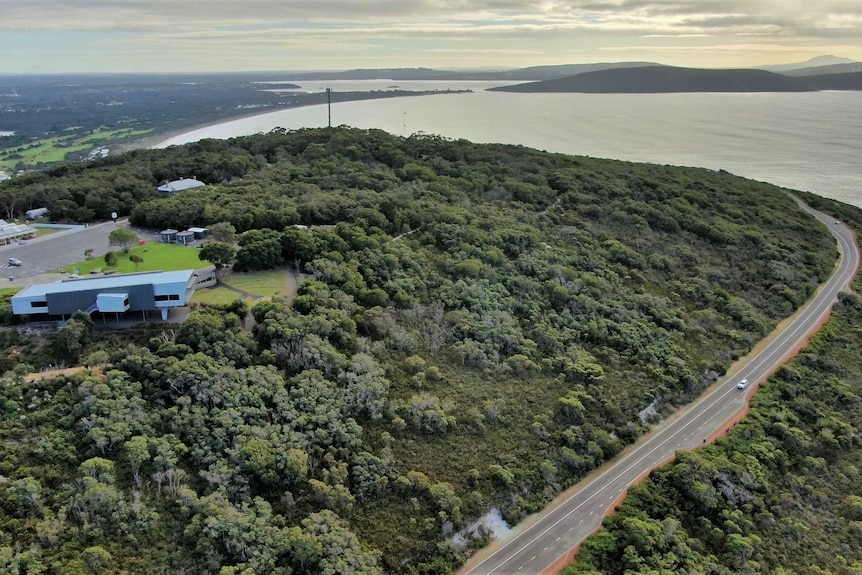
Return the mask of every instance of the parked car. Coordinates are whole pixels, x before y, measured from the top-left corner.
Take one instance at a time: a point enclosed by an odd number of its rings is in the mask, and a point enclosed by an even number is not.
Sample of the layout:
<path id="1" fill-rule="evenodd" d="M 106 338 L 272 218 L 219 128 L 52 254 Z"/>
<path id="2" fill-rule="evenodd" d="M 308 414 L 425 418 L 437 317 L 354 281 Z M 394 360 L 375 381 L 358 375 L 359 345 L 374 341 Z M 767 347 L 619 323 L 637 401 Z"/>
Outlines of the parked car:
<path id="1" fill-rule="evenodd" d="M 17 267 L 22 265 L 22 262 L 18 259 L 13 257 L 8 259 L 8 265 Z"/>

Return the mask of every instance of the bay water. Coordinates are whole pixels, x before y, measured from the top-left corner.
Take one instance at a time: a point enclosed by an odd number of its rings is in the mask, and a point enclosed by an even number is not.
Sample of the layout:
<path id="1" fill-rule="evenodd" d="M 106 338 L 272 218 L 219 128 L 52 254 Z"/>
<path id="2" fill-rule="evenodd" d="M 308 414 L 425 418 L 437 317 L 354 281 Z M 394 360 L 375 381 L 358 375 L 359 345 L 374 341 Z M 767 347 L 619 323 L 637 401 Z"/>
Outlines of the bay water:
<path id="1" fill-rule="evenodd" d="M 472 89 L 473 93 L 391 98 L 341 103 L 332 105 L 332 125 L 382 129 L 397 135 L 430 134 L 473 141 L 516 144 L 547 151 L 632 161 L 722 169 L 743 176 L 789 188 L 804 190 L 862 207 L 862 92 L 764 93 L 622 94 L 536 94 L 489 92 L 484 89 L 499 84 L 484 82 L 410 82 L 406 81 L 300 82 L 309 92 L 330 88 L 341 91 L 400 88 L 414 90 Z M 167 139 L 157 148 L 208 138 L 223 138 L 267 132 L 275 128 L 293 129 L 327 126 L 327 106 L 311 106 L 252 116 L 201 128 Z"/>

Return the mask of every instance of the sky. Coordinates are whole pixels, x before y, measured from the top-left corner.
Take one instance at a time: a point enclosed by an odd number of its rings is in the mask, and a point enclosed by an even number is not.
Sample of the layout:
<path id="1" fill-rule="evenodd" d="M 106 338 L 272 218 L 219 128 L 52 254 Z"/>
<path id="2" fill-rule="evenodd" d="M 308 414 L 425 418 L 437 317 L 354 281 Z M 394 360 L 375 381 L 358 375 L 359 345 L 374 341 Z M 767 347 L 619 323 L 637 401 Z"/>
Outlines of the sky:
<path id="1" fill-rule="evenodd" d="M 796 62 L 827 53 L 862 61 L 862 0 L 0 0 L 0 73 L 187 72 L 282 70 L 342 70 L 358 68 L 428 67 L 441 69 L 513 67 L 574 63 L 648 61 L 680 66 L 741 67 Z"/>

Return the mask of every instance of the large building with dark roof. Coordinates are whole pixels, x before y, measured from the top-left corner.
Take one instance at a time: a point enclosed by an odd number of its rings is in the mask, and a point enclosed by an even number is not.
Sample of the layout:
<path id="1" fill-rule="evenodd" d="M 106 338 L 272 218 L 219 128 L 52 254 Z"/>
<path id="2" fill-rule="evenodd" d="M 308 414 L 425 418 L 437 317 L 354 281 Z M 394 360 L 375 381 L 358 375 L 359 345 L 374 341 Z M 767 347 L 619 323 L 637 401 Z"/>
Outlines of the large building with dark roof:
<path id="1" fill-rule="evenodd" d="M 167 320 L 169 308 L 186 306 L 198 282 L 194 269 L 167 272 L 146 272 L 64 280 L 52 283 L 30 285 L 11 297 L 12 310 L 15 315 L 38 316 L 69 316 L 77 311 L 123 314 L 130 312 L 141 312 L 145 318 L 149 312 L 159 312 L 162 320 Z"/>

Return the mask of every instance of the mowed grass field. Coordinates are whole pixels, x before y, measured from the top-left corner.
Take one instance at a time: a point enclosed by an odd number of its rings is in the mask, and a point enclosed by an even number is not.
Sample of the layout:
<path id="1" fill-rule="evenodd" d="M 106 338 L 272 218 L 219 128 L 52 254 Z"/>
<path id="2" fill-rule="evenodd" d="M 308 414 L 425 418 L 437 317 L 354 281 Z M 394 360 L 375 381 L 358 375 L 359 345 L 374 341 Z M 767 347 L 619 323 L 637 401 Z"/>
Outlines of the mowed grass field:
<path id="1" fill-rule="evenodd" d="M 229 304 L 241 298 L 241 294 L 223 287 L 215 287 L 211 288 L 203 288 L 195 291 L 191 299 L 191 303 L 199 303 L 217 305 L 222 305 Z"/>
<path id="2" fill-rule="evenodd" d="M 223 287 L 206 288 L 197 290 L 192 297 L 192 302 L 197 303 L 224 304 L 230 303 L 238 299 L 256 300 L 262 298 L 268 298 L 284 294 L 287 288 L 287 272 L 283 269 L 241 273 L 231 273 L 220 279 L 222 286 L 229 286 L 233 290 Z M 247 293 L 245 297 L 234 289 Z"/>
<path id="3" fill-rule="evenodd" d="M 65 270 L 69 273 L 74 273 L 74 269 L 78 268 L 78 274 L 82 276 L 98 269 L 103 272 L 112 269 L 119 273 L 126 273 L 150 271 L 172 271 L 186 269 L 197 269 L 209 266 L 209 262 L 201 261 L 198 256 L 199 250 L 191 247 L 162 243 L 149 243 L 144 245 L 138 245 L 131 248 L 128 254 L 124 253 L 120 250 L 116 250 L 118 258 L 117 266 L 112 268 L 106 265 L 103 257 L 98 257 L 91 260 L 86 260 L 66 267 Z M 133 254 L 140 256 L 143 260 L 138 266 L 128 258 Z"/>
<path id="4" fill-rule="evenodd" d="M 97 269 L 96 273 L 114 270 L 118 273 L 127 273 L 151 271 L 171 271 L 185 269 L 197 269 L 209 266 L 209 262 L 201 261 L 198 256 L 199 250 L 191 247 L 162 243 L 151 243 L 143 245 L 132 246 L 128 254 L 116 249 L 118 260 L 116 267 L 106 266 L 103 256 L 64 267 L 67 274 L 76 273 L 83 277 Z M 240 273 L 230 273 L 221 279 L 221 286 L 198 289 L 193 295 L 191 301 L 195 303 L 226 304 L 242 298 L 253 300 L 268 298 L 285 294 L 288 284 L 287 273 L 285 269 Z M 140 256 L 144 261 L 137 265 L 128 258 L 134 254 Z M 245 296 L 237 291 L 245 292 Z"/>
<path id="5" fill-rule="evenodd" d="M 222 283 L 257 296 L 268 297 L 282 295 L 287 285 L 286 271 L 283 269 L 241 273 L 233 273 L 221 279 Z"/>
<path id="6" fill-rule="evenodd" d="M 11 171 L 20 162 L 33 166 L 43 163 L 51 163 L 64 161 L 66 154 L 73 152 L 81 152 L 94 148 L 99 145 L 109 146 L 116 141 L 144 135 L 152 131 L 151 129 L 140 130 L 130 129 L 101 129 L 90 133 L 65 136 L 59 135 L 53 137 L 35 141 L 25 146 L 0 148 L 0 169 Z"/>

